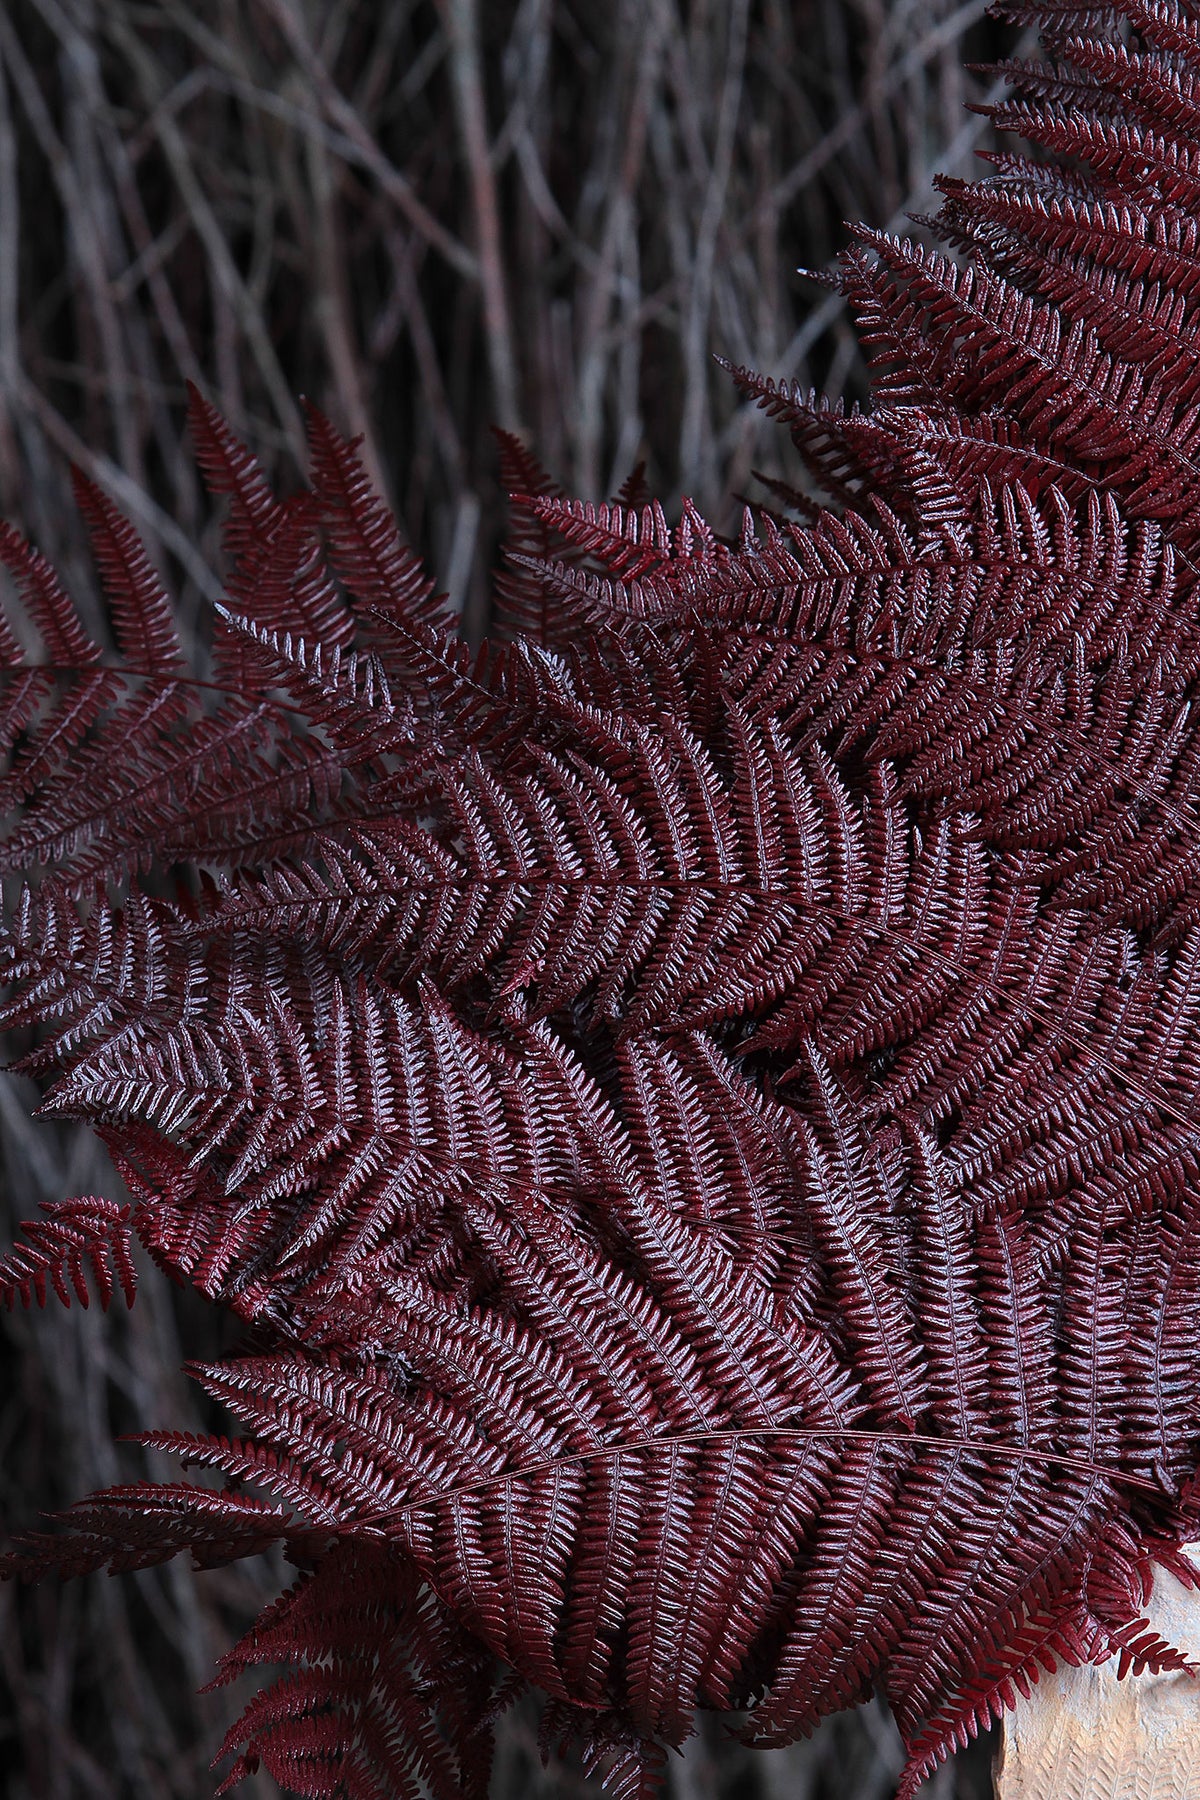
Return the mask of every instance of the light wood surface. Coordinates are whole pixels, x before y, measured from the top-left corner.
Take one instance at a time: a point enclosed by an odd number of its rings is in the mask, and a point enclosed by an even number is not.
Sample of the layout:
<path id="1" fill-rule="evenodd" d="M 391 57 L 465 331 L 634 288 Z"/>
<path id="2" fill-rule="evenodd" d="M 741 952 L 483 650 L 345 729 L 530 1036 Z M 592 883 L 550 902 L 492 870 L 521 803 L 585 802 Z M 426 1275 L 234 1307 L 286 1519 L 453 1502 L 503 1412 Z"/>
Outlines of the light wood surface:
<path id="1" fill-rule="evenodd" d="M 1044 1674 L 1030 1695 L 1005 1717 L 996 1765 L 996 1800 L 1200 1800 L 1200 1678 L 1184 1673 L 1134 1676 L 1118 1681 L 1115 1660 L 1099 1667 L 1061 1668 L 1053 1675 Z M 1146 1612 L 1155 1629 L 1200 1664 L 1200 1591 L 1190 1593 L 1173 1575 L 1159 1570 Z M 1192 1545 L 1188 1553 L 1200 1567 L 1200 1545 Z"/>

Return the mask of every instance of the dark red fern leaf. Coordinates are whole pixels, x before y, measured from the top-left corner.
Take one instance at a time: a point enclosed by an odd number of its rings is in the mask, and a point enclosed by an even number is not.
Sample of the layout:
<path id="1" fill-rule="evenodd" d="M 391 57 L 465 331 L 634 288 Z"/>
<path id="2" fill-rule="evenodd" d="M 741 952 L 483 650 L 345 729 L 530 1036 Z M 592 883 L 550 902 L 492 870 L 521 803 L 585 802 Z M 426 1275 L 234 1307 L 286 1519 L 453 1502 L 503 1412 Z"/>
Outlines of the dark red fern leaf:
<path id="1" fill-rule="evenodd" d="M 411 1564 L 384 1543 L 340 1544 L 259 1619 L 239 1645 L 222 1659 L 219 1682 L 229 1681 L 250 1667 L 302 1660 L 301 1669 L 263 1689 L 231 1728 L 219 1755 L 245 1745 L 216 1792 L 224 1793 L 262 1766 L 289 1792 L 315 1799 L 337 1792 L 363 1800 L 408 1800 L 427 1793 L 437 1800 L 486 1800 L 491 1759 L 489 1735 L 497 1707 L 494 1661 L 420 1582 Z"/>
<path id="2" fill-rule="evenodd" d="M 112 613 L 123 663 L 128 669 L 159 673 L 174 669 L 185 674 L 185 665 L 172 614 L 171 599 L 154 571 L 134 529 L 102 491 L 77 470 L 73 470 L 73 488 L 78 507 L 89 531 L 93 551 Z"/>
<path id="3" fill-rule="evenodd" d="M 106 668 L 49 568 L 5 526 L 2 549 L 48 660 L 33 663 L 4 633 L 0 647 L 10 664 L 0 674 L 0 740 L 9 746 L 23 738 L 0 783 L 0 804 L 7 818 L 0 863 L 14 873 L 70 860 L 69 886 L 97 876 L 125 877 L 132 871 L 205 853 L 194 833 L 201 820 L 209 824 L 208 853 L 235 861 L 308 826 L 314 815 L 337 807 L 345 761 L 290 726 L 283 708 L 265 701 L 240 659 L 223 684 L 202 682 L 182 665 L 164 596 L 135 533 L 95 488 L 78 484 L 127 666 Z"/>
<path id="4" fill-rule="evenodd" d="M 503 637 L 524 638 L 549 647 L 559 642 L 553 590 L 539 572 L 522 567 L 522 558 L 534 558 L 541 564 L 551 557 L 557 545 L 552 529 L 540 519 L 530 503 L 533 497 L 563 498 L 563 492 L 519 438 L 494 426 L 499 452 L 501 484 L 508 495 L 510 507 L 507 533 L 501 548 L 501 566 L 496 573 L 493 606 L 496 631 Z"/>
<path id="5" fill-rule="evenodd" d="M 289 1517 L 263 1501 L 230 1491 L 216 1492 L 187 1483 L 139 1482 L 103 1491 L 75 1504 L 60 1520 L 71 1527 L 70 1534 L 27 1532 L 16 1539 L 16 1548 L 0 1560 L 0 1573 L 31 1579 L 49 1570 L 76 1575 L 107 1567 L 113 1573 L 152 1567 L 187 1549 L 197 1568 L 213 1567 L 261 1552 L 281 1540 L 290 1540 Z M 301 1526 L 293 1534 L 301 1552 L 315 1535 Z M 315 1533 L 317 1543 L 327 1542 L 329 1533 Z"/>
<path id="6" fill-rule="evenodd" d="M 37 1305 L 45 1305 L 48 1282 L 63 1305 L 70 1306 L 72 1295 L 86 1308 L 90 1300 L 88 1277 L 90 1272 L 103 1309 L 107 1309 L 117 1285 L 131 1307 L 136 1293 L 136 1273 L 133 1261 L 130 1207 L 97 1196 L 40 1204 L 46 1219 L 27 1223 L 22 1227 L 26 1240 L 0 1262 L 0 1296 L 10 1311 L 17 1299 L 27 1308 L 36 1297 Z"/>
<path id="7" fill-rule="evenodd" d="M 99 647 L 89 638 L 71 601 L 63 590 L 51 565 L 6 522 L 0 522 L 0 559 L 14 577 L 26 617 L 36 631 L 52 663 L 72 667 L 97 663 L 100 655 Z M 0 641 L 6 673 L 26 658 L 6 623 Z"/>
<path id="8" fill-rule="evenodd" d="M 309 440 L 311 477 L 318 499 L 319 517 L 330 548 L 331 565 L 358 602 L 386 615 L 396 614 L 446 631 L 454 622 L 410 549 L 401 540 L 392 516 L 371 487 L 366 472 L 355 453 L 356 445 L 343 439 L 316 408 L 307 403 L 305 411 Z M 313 639 L 324 644 L 337 644 L 340 639 L 316 622 Z"/>

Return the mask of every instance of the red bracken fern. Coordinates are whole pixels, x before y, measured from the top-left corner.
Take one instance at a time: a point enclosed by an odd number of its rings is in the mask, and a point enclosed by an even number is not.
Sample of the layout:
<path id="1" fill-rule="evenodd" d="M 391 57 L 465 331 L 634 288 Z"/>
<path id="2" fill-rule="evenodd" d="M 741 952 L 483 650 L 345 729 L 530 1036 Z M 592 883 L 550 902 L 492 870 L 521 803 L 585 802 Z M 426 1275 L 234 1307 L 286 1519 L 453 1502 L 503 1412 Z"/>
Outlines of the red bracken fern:
<path id="1" fill-rule="evenodd" d="M 910 1750 L 902 1795 L 1061 1658 L 1182 1667 L 1143 1617 L 1153 1571 L 1200 1529 L 1200 733 L 1200 7 L 1178 0 L 1085 9 L 1049 0 L 1007 11 L 1045 29 L 1047 61 L 1017 68 L 996 120 L 1064 161 L 999 154 L 987 180 L 947 184 L 937 229 L 962 260 L 863 229 L 840 274 L 875 360 L 876 405 L 866 414 L 736 369 L 737 382 L 789 428 L 824 503 L 748 511 L 738 540 L 720 539 L 689 504 L 673 528 L 636 478 L 605 507 L 567 501 L 514 439 L 501 440 L 516 510 L 494 641 L 471 654 L 336 430 L 310 409 L 312 492 L 283 503 L 198 393 L 191 417 L 202 470 L 229 502 L 229 581 L 208 681 L 185 666 L 165 598 L 131 529 L 92 487 L 79 485 L 122 655 L 106 663 L 45 563 L 6 528 L 0 542 L 42 656 L 3 628 L 7 1024 L 35 1035 L 19 1066 L 50 1079 L 45 1109 L 95 1123 L 133 1198 L 63 1202 L 0 1269 L 8 1300 L 133 1288 L 129 1241 L 253 1325 L 252 1351 L 192 1372 L 239 1435 L 144 1437 L 232 1485 L 142 1483 L 90 1496 L 52 1533 L 19 1540 L 8 1573 L 142 1567 L 185 1549 L 207 1565 L 283 1542 L 302 1574 L 226 1660 L 225 1673 L 290 1661 L 229 1732 L 230 1781 L 261 1763 L 301 1796 L 484 1796 L 493 1716 L 524 1685 L 542 1691 L 546 1749 L 575 1751 L 618 1797 L 649 1796 L 700 1707 L 738 1714 L 751 1741 L 778 1745 L 879 1688 Z M 173 863 L 197 875 L 175 902 L 151 878 Z"/>

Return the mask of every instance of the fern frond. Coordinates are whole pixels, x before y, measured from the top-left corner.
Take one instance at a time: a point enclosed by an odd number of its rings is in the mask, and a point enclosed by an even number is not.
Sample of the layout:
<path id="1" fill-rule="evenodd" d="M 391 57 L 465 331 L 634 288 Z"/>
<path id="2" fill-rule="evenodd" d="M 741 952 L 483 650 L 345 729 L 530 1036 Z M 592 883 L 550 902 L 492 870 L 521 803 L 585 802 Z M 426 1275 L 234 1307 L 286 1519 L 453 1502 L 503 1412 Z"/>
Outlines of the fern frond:
<path id="1" fill-rule="evenodd" d="M 237 1646 L 222 1659 L 220 1680 L 228 1681 L 249 1667 L 292 1662 L 297 1671 L 263 1689 L 229 1731 L 219 1755 L 245 1745 L 217 1791 L 222 1794 L 262 1766 L 289 1791 L 316 1800 L 338 1789 L 361 1800 L 406 1800 L 426 1792 L 438 1800 L 485 1800 L 490 1763 L 489 1723 L 494 1709 L 492 1661 L 387 1547 L 363 1544 L 338 1548 L 261 1617 Z M 362 1653 L 366 1643 L 379 1645 L 368 1657 Z"/>
<path id="2" fill-rule="evenodd" d="M 75 470 L 73 474 L 73 489 L 77 505 L 88 528 L 91 545 L 111 610 L 122 659 L 128 669 L 156 673 L 185 672 L 182 648 L 175 627 L 170 599 L 150 564 L 145 549 L 131 525 L 96 485 Z"/>
<path id="3" fill-rule="evenodd" d="M 260 1500 L 228 1491 L 216 1492 L 185 1483 L 155 1483 L 143 1481 L 105 1490 L 77 1503 L 59 1519 L 70 1530 L 57 1533 L 26 1533 L 15 1540 L 16 1547 L 0 1559 L 0 1574 L 32 1579 L 51 1569 L 63 1575 L 76 1575 L 107 1567 L 111 1573 L 152 1567 L 184 1551 L 190 1551 L 196 1568 L 212 1567 L 258 1553 L 289 1536 L 289 1517 Z M 308 1541 L 303 1526 L 294 1533 L 300 1546 Z"/>
<path id="4" fill-rule="evenodd" d="M 394 615 L 442 630 L 452 629 L 453 621 L 412 551 L 401 541 L 395 522 L 381 498 L 372 491 L 354 444 L 346 441 L 310 402 L 305 407 L 310 459 L 310 475 L 321 525 L 330 547 L 332 566 L 357 602 L 387 616 Z M 312 637 L 325 645 L 348 647 L 353 628 L 334 633 L 318 619 L 313 622 Z"/>
<path id="5" fill-rule="evenodd" d="M 25 1308 L 36 1298 L 38 1306 L 45 1306 L 48 1280 L 62 1305 L 70 1306 L 72 1293 L 83 1307 L 89 1306 L 88 1272 L 92 1276 L 102 1309 L 106 1310 L 118 1284 L 128 1305 L 132 1306 L 136 1290 L 129 1207 L 97 1196 L 40 1204 L 46 1220 L 22 1222 L 21 1230 L 26 1241 L 17 1245 L 0 1263 L 0 1296 L 10 1311 L 18 1298 Z"/>

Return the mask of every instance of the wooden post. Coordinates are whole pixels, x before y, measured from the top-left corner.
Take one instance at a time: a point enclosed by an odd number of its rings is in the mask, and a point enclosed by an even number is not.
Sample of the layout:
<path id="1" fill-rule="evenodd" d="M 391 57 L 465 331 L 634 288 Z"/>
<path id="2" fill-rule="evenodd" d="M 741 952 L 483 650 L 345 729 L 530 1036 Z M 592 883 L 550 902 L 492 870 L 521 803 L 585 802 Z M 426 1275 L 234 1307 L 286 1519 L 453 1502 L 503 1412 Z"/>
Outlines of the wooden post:
<path id="1" fill-rule="evenodd" d="M 996 1764 L 996 1800 L 1200 1800 L 1200 1679 L 1185 1673 L 1116 1678 L 1114 1662 L 1076 1669 L 1062 1665 L 1054 1675 L 1043 1675 L 1029 1697 L 1005 1716 Z M 1146 1613 L 1154 1628 L 1191 1658 L 1200 1663 L 1200 1591 L 1190 1593 L 1173 1575 L 1158 1569 Z M 1188 1554 L 1200 1566 L 1200 1545 L 1192 1545 Z"/>

